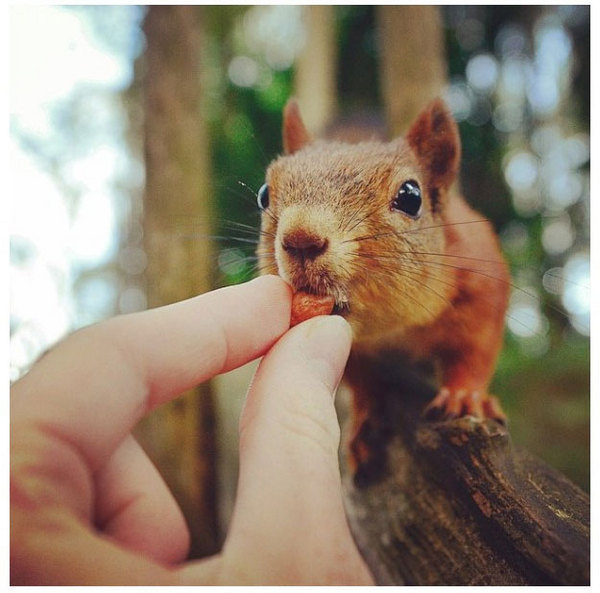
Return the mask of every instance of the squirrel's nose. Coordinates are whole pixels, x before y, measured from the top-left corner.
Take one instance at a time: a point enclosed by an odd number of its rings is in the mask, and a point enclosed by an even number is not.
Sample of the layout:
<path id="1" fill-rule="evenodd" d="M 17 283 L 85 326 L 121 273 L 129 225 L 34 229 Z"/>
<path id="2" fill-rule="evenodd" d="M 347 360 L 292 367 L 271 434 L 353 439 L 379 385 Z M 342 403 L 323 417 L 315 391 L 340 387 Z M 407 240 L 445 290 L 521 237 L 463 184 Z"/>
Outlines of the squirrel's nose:
<path id="1" fill-rule="evenodd" d="M 313 232 L 307 231 L 303 229 L 298 229 L 286 233 L 282 239 L 282 247 L 290 256 L 302 261 L 315 259 L 326 251 L 328 247 L 328 240 Z"/>

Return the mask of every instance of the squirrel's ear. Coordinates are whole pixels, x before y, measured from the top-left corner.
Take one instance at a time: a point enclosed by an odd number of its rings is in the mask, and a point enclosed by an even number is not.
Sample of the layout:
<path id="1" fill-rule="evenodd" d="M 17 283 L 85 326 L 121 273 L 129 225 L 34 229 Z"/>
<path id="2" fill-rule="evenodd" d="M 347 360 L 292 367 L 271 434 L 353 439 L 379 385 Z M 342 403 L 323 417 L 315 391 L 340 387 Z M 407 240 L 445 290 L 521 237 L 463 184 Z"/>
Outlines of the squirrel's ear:
<path id="1" fill-rule="evenodd" d="M 306 129 L 302 120 L 298 104 L 295 99 L 289 99 L 285 107 L 283 114 L 283 143 L 285 154 L 292 154 L 307 145 L 311 140 L 310 136 Z"/>
<path id="2" fill-rule="evenodd" d="M 444 102 L 440 99 L 436 99 L 424 109 L 410 128 L 406 136 L 407 141 L 429 174 L 429 181 L 432 187 L 439 189 L 446 189 L 450 186 L 457 174 L 460 162 L 460 139 L 457 126 L 454 119 Z"/>

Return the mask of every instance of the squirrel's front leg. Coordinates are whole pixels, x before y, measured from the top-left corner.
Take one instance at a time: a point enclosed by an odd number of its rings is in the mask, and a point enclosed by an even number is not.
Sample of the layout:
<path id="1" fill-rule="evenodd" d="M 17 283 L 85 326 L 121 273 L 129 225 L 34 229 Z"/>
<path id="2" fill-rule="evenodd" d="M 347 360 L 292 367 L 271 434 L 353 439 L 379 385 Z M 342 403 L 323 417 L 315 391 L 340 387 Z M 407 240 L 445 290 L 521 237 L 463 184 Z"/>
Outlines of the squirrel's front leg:
<path id="1" fill-rule="evenodd" d="M 498 357 L 502 347 L 504 330 L 504 317 L 508 302 L 509 275 L 505 265 L 494 267 L 494 274 L 477 274 L 464 271 L 458 276 L 457 283 L 461 288 L 449 309 L 428 331 L 430 353 L 441 372 L 440 390 L 424 411 L 427 419 L 447 419 L 469 415 L 481 419 L 491 418 L 506 424 L 507 418 L 497 398 L 489 393 L 488 388 L 494 374 Z M 500 261 L 500 254 L 490 254 L 490 259 Z"/>
<path id="2" fill-rule="evenodd" d="M 489 393 L 488 386 L 493 375 L 497 356 L 497 349 L 488 344 L 478 343 L 471 343 L 464 346 L 458 351 L 446 351 L 441 353 L 438 359 L 441 367 L 442 385 L 437 394 L 425 409 L 425 417 L 430 420 L 441 419 L 450 419 L 468 415 L 481 419 L 490 418 L 506 424 L 507 418 L 497 398 Z"/>
<path id="3" fill-rule="evenodd" d="M 486 387 L 473 386 L 469 384 L 449 382 L 445 382 L 437 394 L 425 409 L 425 417 L 430 420 L 443 419 L 450 419 L 468 415 L 481 419 L 490 418 L 506 424 L 507 418 L 497 397 L 489 394 Z"/>

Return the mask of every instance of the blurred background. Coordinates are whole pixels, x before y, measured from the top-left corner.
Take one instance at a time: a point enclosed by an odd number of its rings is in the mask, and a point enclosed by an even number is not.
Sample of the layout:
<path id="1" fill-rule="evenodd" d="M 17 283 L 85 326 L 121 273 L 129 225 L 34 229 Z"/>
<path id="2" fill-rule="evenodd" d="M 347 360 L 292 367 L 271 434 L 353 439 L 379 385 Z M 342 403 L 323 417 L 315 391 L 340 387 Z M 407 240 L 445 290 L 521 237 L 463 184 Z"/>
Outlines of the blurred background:
<path id="1" fill-rule="evenodd" d="M 360 115 L 360 122 L 384 122 L 398 134 L 434 86 L 444 96 L 459 123 L 463 147 L 461 182 L 466 198 L 494 222 L 512 270 L 514 286 L 506 324 L 505 346 L 493 386 L 509 416 L 513 440 L 557 467 L 583 488 L 589 490 L 589 335 L 590 331 L 589 148 L 589 6 L 453 6 L 438 8 L 358 6 L 150 6 L 31 6 L 13 6 L 10 11 L 10 378 L 15 381 L 43 351 L 68 332 L 115 314 L 136 311 L 251 278 L 259 217 L 254 197 L 270 160 L 281 152 L 281 113 L 288 96 L 297 95 L 308 127 L 316 133 L 341 116 Z M 195 556 L 216 550 L 228 521 L 235 489 L 237 422 L 251 368 L 226 375 L 146 420 L 137 434 L 178 497 L 191 524 Z M 435 85 L 423 89 L 401 57 L 403 44 L 418 46 L 434 71 L 422 73 Z M 413 85 L 415 106 L 393 100 L 401 87 Z"/>

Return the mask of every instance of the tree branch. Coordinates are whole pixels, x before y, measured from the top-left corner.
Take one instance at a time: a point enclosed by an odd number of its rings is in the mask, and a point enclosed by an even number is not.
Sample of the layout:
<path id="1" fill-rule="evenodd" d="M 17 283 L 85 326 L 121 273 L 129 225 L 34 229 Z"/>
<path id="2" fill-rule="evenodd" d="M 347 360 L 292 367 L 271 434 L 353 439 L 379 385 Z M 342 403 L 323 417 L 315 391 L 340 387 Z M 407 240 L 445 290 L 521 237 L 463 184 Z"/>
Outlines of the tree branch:
<path id="1" fill-rule="evenodd" d="M 435 423 L 422 421 L 421 412 L 434 390 L 413 375 L 398 375 L 397 370 L 383 369 L 375 386 L 379 405 L 373 429 L 387 440 L 387 462 L 383 475 L 357 488 L 349 475 L 345 476 L 347 512 L 356 541 L 379 584 L 450 585 L 589 584 L 589 497 L 561 474 L 530 454 L 513 446 L 506 428 L 493 421 L 479 421 L 470 417 Z"/>

